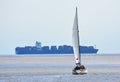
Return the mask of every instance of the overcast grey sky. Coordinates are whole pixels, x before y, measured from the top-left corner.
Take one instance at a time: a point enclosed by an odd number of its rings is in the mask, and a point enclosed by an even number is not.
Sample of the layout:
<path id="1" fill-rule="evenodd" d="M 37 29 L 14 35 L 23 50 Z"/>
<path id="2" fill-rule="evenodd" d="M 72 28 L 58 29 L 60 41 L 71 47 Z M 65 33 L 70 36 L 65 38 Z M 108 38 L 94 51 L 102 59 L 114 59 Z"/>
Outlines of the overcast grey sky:
<path id="1" fill-rule="evenodd" d="M 32 45 L 33 46 L 36 40 L 42 42 L 42 45 L 61 45 L 65 44 L 72 45 L 72 29 L 75 12 L 75 8 L 77 4 L 78 6 L 79 25 L 80 33 L 80 41 L 81 45 L 92 46 L 96 45 L 96 46 L 99 50 L 98 54 L 99 53 L 120 53 L 120 24 L 120 4 L 120 0 L 80 0 L 76 2 L 78 0 L 0 0 L 0 54 L 15 54 L 15 47 L 20 46 Z"/>

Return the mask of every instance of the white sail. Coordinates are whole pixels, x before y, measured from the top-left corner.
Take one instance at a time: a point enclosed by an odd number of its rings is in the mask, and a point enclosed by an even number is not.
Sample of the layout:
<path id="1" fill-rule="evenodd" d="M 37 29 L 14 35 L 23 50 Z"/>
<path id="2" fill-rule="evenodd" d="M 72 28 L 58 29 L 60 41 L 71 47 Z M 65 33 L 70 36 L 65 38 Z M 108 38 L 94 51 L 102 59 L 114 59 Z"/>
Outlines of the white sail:
<path id="1" fill-rule="evenodd" d="M 79 43 L 79 35 L 78 22 L 78 17 L 77 12 L 77 8 L 76 6 L 76 11 L 74 20 L 73 29 L 73 48 L 75 59 L 76 64 L 81 64 L 80 60 L 81 60 L 80 56 Z"/>

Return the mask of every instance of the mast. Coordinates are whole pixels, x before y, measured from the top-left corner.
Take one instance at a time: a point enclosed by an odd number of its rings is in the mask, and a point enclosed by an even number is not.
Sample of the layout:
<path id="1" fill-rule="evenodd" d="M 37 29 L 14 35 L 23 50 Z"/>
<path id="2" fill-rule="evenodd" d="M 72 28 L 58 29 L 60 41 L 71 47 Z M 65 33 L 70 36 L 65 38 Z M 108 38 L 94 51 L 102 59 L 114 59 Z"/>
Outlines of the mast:
<path id="1" fill-rule="evenodd" d="M 76 6 L 76 10 L 75 17 L 73 27 L 73 47 L 75 59 L 76 65 L 81 65 L 81 60 L 80 49 L 79 45 L 80 45 L 79 39 L 79 35 L 78 22 L 78 17 L 77 8 Z"/>

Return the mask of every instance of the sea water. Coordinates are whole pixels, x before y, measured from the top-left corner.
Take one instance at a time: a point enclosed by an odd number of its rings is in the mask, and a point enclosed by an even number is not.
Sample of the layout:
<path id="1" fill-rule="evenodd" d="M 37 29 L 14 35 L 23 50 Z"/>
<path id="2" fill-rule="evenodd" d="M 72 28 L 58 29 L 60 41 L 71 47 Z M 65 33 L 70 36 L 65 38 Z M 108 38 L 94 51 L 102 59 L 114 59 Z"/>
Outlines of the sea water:
<path id="1" fill-rule="evenodd" d="M 84 75 L 72 75 L 72 69 L 74 66 L 74 59 L 73 55 L 41 55 L 26 55 L 18 56 L 14 55 L 16 56 L 0 56 L 0 82 L 120 82 L 120 59 L 120 55 L 89 55 L 83 56 L 82 60 L 88 71 L 88 73 Z"/>
<path id="2" fill-rule="evenodd" d="M 30 74 L 20 75 L 1 75 L 0 78 L 0 82 L 120 82 L 120 73 L 92 73 L 94 74 L 79 75 L 65 74 L 50 75 L 38 75 L 40 74 L 36 75 L 38 74 L 34 75 Z"/>

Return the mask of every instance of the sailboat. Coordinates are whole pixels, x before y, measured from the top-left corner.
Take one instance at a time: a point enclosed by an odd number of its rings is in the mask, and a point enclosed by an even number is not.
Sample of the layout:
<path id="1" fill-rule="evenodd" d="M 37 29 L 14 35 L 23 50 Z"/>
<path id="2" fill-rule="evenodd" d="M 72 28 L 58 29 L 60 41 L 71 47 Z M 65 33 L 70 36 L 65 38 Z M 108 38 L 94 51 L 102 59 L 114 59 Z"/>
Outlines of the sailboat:
<path id="1" fill-rule="evenodd" d="M 76 6 L 76 11 L 74 20 L 73 29 L 73 37 L 72 35 L 73 39 L 73 48 L 75 60 L 76 65 L 74 69 L 72 70 L 72 74 L 78 75 L 79 74 L 87 74 L 87 71 L 84 65 L 81 64 L 81 59 L 80 48 L 79 35 L 78 22 L 77 8 Z"/>

